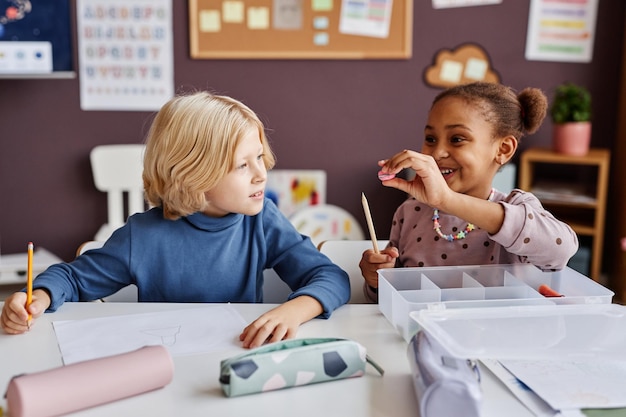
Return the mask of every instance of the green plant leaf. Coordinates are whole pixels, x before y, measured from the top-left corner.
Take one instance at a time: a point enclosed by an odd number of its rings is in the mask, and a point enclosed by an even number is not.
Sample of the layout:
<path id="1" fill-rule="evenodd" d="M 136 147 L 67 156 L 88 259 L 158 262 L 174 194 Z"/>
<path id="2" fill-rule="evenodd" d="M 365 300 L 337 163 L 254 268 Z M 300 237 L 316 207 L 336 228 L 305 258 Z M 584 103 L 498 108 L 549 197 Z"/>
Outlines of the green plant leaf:
<path id="1" fill-rule="evenodd" d="M 550 110 L 550 114 L 553 122 L 557 124 L 571 122 L 582 122 L 591 120 L 591 96 L 588 90 L 584 87 L 569 82 L 559 85 L 556 89 L 554 98 Z"/>

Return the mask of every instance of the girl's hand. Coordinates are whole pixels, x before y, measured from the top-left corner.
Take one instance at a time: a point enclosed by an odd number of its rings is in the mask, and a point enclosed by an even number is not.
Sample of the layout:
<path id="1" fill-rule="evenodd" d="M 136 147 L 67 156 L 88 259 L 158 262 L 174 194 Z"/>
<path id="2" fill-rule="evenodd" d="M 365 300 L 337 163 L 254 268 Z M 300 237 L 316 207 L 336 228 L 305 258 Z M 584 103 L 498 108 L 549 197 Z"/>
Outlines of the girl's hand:
<path id="1" fill-rule="evenodd" d="M 20 334 L 26 332 L 29 328 L 29 312 L 33 320 L 42 315 L 49 306 L 51 301 L 47 291 L 38 289 L 33 292 L 32 302 L 27 310 L 26 305 L 27 296 L 25 292 L 18 292 L 11 295 L 5 300 L 0 318 L 0 324 L 3 330 L 9 334 Z"/>
<path id="2" fill-rule="evenodd" d="M 323 312 L 322 306 L 315 298 L 308 296 L 298 296 L 265 313 L 245 328 L 240 336 L 244 348 L 255 348 L 267 343 L 277 342 L 286 339 L 290 339 L 295 337 L 298 329 L 301 324 L 317 316 Z"/>
<path id="3" fill-rule="evenodd" d="M 432 207 L 440 207 L 451 191 L 446 182 L 436 162 L 432 156 L 409 150 L 404 150 L 389 159 L 379 161 L 378 164 L 383 172 L 392 174 L 396 174 L 406 168 L 411 168 L 416 172 L 415 178 L 409 181 L 399 178 L 382 181 L 383 186 L 396 188 L 409 194 L 421 202 L 427 204 Z"/>
<path id="4" fill-rule="evenodd" d="M 374 288 L 378 288 L 378 275 L 377 273 L 378 269 L 387 268 L 393 268 L 395 264 L 395 260 L 399 255 L 397 248 L 393 247 L 384 248 L 378 255 L 371 249 L 366 250 L 363 254 L 359 265 L 362 275 L 369 286 Z"/>

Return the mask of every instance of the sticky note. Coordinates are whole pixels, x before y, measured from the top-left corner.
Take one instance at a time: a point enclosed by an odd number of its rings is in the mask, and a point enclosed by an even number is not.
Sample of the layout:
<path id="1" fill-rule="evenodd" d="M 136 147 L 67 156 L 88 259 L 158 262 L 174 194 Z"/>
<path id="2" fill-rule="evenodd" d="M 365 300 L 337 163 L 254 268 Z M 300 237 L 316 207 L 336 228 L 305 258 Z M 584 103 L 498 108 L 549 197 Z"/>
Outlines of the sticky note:
<path id="1" fill-rule="evenodd" d="M 464 74 L 466 78 L 469 78 L 477 80 L 483 80 L 485 77 L 488 68 L 488 64 L 485 60 L 476 58 L 469 58 L 466 63 L 465 70 Z"/>
<path id="2" fill-rule="evenodd" d="M 440 79 L 446 81 L 457 83 L 461 80 L 461 77 L 463 69 L 463 65 L 456 61 L 446 60 L 441 64 Z"/>
<path id="3" fill-rule="evenodd" d="M 222 5 L 222 13 L 224 22 L 233 23 L 242 23 L 244 20 L 244 1 L 224 1 Z"/>
<path id="4" fill-rule="evenodd" d="M 302 3 L 300 0 L 274 0 L 273 17 L 273 24 L 275 29 L 298 30 L 302 28 L 302 18 L 303 14 Z"/>
<path id="5" fill-rule="evenodd" d="M 329 41 L 329 37 L 328 33 L 324 32 L 322 32 L 314 34 L 314 38 L 313 41 L 315 45 L 321 46 L 328 45 Z"/>
<path id="6" fill-rule="evenodd" d="M 331 11 L 333 8 L 333 0 L 312 0 L 312 10 L 317 11 Z"/>
<path id="7" fill-rule="evenodd" d="M 314 29 L 319 30 L 327 30 L 329 26 L 329 21 L 328 17 L 324 16 L 318 16 L 313 19 L 313 25 Z"/>
<path id="8" fill-rule="evenodd" d="M 247 11 L 247 23 L 249 29 L 268 29 L 270 24 L 269 11 L 268 7 L 249 7 Z"/>
<path id="9" fill-rule="evenodd" d="M 201 32 L 219 32 L 221 29 L 220 12 L 217 10 L 201 10 L 199 14 L 199 27 Z"/>

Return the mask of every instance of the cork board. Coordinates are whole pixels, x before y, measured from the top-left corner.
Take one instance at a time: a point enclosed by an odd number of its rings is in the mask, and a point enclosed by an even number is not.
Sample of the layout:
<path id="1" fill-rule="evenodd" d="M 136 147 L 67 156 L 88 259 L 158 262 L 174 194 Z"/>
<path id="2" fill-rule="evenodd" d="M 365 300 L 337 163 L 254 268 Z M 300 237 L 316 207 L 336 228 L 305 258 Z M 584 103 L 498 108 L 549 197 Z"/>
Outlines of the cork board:
<path id="1" fill-rule="evenodd" d="M 189 0 L 190 56 L 195 59 L 407 59 L 411 57 L 412 37 L 413 0 Z"/>

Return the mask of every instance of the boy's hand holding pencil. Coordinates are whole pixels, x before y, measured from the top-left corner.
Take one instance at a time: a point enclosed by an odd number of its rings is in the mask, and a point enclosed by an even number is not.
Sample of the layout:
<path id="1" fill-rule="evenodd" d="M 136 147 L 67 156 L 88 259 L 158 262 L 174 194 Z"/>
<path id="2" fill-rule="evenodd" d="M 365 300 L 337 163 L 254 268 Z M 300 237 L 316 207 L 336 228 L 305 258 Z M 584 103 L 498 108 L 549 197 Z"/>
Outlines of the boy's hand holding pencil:
<path id="1" fill-rule="evenodd" d="M 9 334 L 18 334 L 23 333 L 29 330 L 29 320 L 31 325 L 34 323 L 35 319 L 43 314 L 50 304 L 50 297 L 46 291 L 42 289 L 35 289 L 32 294 L 32 302 L 27 309 L 27 295 L 24 291 L 17 292 L 8 297 L 5 301 L 2 309 L 2 313 L 0 325 L 5 332 Z"/>
<path id="2" fill-rule="evenodd" d="M 27 249 L 27 275 L 26 292 L 17 292 L 7 298 L 4 303 L 2 311 L 2 319 L 0 323 L 1 327 L 6 333 L 13 334 L 23 333 L 30 329 L 33 319 L 41 315 L 49 306 L 51 301 L 48 292 L 42 289 L 33 290 L 33 267 L 34 245 L 29 241 Z"/>
<path id="3" fill-rule="evenodd" d="M 26 308 L 28 312 L 32 303 L 33 279 L 33 274 L 32 270 L 33 266 L 33 258 L 34 246 L 32 242 L 29 241 L 27 249 L 27 293 Z M 29 329 L 31 324 L 32 318 L 32 314 L 29 312 L 28 314 L 27 325 Z"/>

